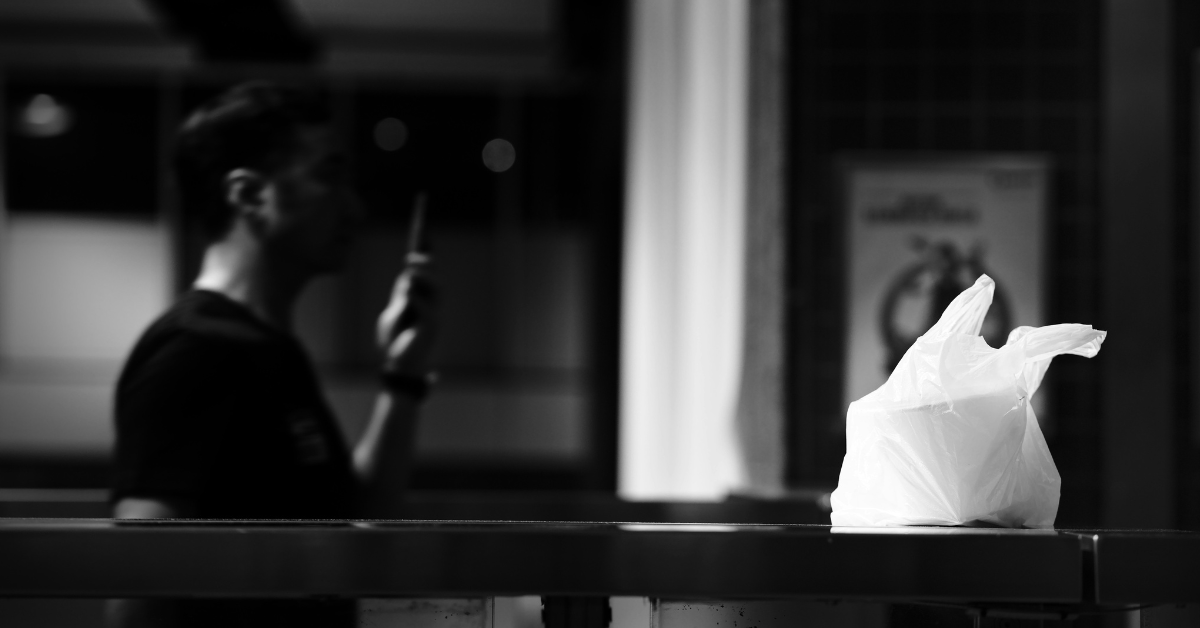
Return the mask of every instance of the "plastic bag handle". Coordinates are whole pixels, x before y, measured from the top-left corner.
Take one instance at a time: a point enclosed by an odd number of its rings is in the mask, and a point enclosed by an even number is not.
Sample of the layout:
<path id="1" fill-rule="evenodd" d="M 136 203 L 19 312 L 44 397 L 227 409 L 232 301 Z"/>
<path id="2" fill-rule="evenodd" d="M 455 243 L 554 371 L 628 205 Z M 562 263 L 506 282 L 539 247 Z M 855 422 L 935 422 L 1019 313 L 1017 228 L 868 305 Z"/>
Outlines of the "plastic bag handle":
<path id="1" fill-rule="evenodd" d="M 1023 345 L 1024 362 L 1016 377 L 1025 379 L 1027 392 L 1031 396 L 1036 392 L 1053 358 L 1059 355 L 1068 354 L 1091 358 L 1097 354 L 1106 336 L 1106 331 L 1092 329 L 1091 325 L 1075 324 L 1059 324 L 1037 328 L 1025 326 L 1016 328 L 1010 333 L 1006 345 Z"/>
<path id="2" fill-rule="evenodd" d="M 982 274 L 971 287 L 960 293 L 946 308 L 939 319 L 923 336 L 929 339 L 942 339 L 954 333 L 963 333 L 971 335 L 979 335 L 984 319 L 993 299 L 995 283 L 988 275 Z"/>

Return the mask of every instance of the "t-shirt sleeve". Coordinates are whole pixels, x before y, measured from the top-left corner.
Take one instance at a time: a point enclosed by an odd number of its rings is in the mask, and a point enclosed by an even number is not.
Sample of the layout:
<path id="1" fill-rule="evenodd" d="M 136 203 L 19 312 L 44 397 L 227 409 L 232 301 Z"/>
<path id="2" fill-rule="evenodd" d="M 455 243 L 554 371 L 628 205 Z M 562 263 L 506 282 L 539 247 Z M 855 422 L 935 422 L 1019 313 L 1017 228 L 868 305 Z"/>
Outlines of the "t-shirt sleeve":
<path id="1" fill-rule="evenodd" d="M 168 342 L 139 364 L 131 364 L 118 386 L 115 406 L 116 443 L 113 502 L 128 496 L 175 499 L 196 499 L 202 492 L 214 466 L 222 458 L 231 420 L 244 380 L 245 360 L 234 344 L 184 334 Z"/>

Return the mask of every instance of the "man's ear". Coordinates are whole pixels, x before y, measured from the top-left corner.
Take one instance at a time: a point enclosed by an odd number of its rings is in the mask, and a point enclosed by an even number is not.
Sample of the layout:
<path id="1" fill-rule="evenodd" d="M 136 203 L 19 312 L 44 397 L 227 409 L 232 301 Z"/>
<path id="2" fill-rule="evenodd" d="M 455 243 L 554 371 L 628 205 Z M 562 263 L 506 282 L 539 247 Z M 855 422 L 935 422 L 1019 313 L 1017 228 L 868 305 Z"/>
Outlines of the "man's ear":
<path id="1" fill-rule="evenodd" d="M 236 212 L 237 216 L 243 216 L 257 225 L 266 219 L 265 211 L 268 204 L 269 180 L 257 171 L 249 169 L 239 168 L 228 172 L 223 182 L 223 188 L 225 200 Z"/>

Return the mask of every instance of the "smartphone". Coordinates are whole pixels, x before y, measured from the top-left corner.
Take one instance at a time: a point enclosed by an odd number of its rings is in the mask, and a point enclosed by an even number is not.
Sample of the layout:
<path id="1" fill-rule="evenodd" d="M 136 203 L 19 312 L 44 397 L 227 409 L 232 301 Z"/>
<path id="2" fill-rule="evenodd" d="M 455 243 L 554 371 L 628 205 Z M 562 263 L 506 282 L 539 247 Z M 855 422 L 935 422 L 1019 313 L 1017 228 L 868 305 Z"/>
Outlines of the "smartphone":
<path id="1" fill-rule="evenodd" d="M 415 196 L 408 235 L 408 246 L 405 259 L 409 263 L 419 263 L 428 261 L 429 253 L 428 243 L 425 238 L 425 225 L 428 202 L 428 195 L 425 191 L 421 191 Z"/>
<path id="2" fill-rule="evenodd" d="M 410 223 L 405 261 L 405 266 L 427 265 L 432 261 L 429 250 L 429 245 L 425 231 L 426 216 L 428 205 L 428 194 L 424 191 L 419 191 L 415 198 Z M 416 274 L 413 279 L 410 289 L 415 296 L 427 299 L 435 297 L 435 290 L 427 276 Z M 418 322 L 415 309 L 410 308 L 401 314 L 399 325 L 401 329 L 412 326 Z"/>

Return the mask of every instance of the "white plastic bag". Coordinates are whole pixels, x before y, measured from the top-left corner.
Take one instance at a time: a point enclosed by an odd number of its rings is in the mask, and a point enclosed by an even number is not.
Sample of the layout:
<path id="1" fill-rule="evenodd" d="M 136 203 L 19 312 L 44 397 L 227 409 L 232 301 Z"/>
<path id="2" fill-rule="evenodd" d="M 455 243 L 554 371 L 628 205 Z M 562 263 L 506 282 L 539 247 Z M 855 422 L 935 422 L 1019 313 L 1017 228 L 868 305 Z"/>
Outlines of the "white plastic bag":
<path id="1" fill-rule="evenodd" d="M 836 526 L 956 525 L 979 521 L 1010 527 L 1052 528 L 1057 511 L 1061 480 L 1029 401 L 1054 356 L 1067 353 L 1091 358 L 1098 352 L 1106 334 L 1087 325 L 1071 324 L 1016 328 L 999 350 L 988 346 L 979 333 L 993 296 L 994 282 L 984 274 L 949 305 L 937 323 L 907 351 L 883 386 L 849 405 L 847 420 L 847 448 L 837 488 L 832 495 L 832 523 Z"/>

